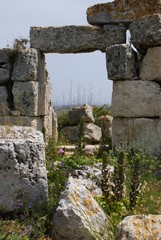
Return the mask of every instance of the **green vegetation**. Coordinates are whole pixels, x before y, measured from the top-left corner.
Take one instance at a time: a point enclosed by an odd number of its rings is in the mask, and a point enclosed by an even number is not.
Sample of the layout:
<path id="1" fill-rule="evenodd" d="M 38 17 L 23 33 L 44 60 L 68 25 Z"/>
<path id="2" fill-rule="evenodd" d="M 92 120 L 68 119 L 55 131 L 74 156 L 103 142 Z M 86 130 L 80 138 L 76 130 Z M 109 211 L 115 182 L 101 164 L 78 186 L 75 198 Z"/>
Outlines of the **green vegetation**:
<path id="1" fill-rule="evenodd" d="M 87 157 L 80 152 L 77 151 L 72 157 L 66 157 L 60 154 L 54 142 L 50 142 L 46 150 L 47 167 L 49 188 L 49 200 L 47 204 L 33 208 L 29 208 L 27 203 L 20 207 L 21 209 L 11 214 L 1 216 L 0 221 L 0 239 L 13 240 L 32 240 L 36 239 L 41 240 L 50 240 L 51 238 L 52 221 L 53 213 L 56 209 L 61 191 L 65 188 L 65 183 L 67 180 L 69 175 L 74 175 L 76 169 L 84 169 L 84 165 L 93 165 L 94 163 L 101 162 L 103 163 L 102 174 L 102 184 L 103 196 L 97 200 L 109 217 L 111 223 L 109 231 L 110 233 L 110 239 L 114 239 L 117 224 L 127 215 L 138 214 L 159 214 L 161 210 L 161 198 L 160 194 L 161 190 L 161 160 L 155 157 L 146 155 L 140 151 L 135 151 L 132 149 L 126 152 L 122 149 L 117 150 L 113 149 L 109 149 L 102 154 L 101 158 L 97 158 L 97 156 Z M 82 135 L 83 131 L 83 119 L 80 132 L 81 146 L 83 141 Z M 114 172 L 112 175 L 109 170 L 108 165 L 114 166 Z"/>

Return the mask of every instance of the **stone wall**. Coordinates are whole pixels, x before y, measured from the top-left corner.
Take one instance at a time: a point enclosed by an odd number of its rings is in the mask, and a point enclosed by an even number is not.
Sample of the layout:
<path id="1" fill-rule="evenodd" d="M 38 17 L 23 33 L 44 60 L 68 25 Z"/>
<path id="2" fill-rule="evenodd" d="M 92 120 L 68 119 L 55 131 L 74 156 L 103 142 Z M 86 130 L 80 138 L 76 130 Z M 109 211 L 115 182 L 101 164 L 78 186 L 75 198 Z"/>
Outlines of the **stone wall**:
<path id="1" fill-rule="evenodd" d="M 161 4 L 160 0 L 116 0 L 110 3 L 97 4 L 87 9 L 87 20 L 89 24 L 95 26 L 76 26 L 54 27 L 32 27 L 30 32 L 31 46 L 45 53 L 51 52 L 56 53 L 70 53 L 91 52 L 97 50 L 106 52 L 107 60 L 107 64 L 108 78 L 113 81 L 112 108 L 112 114 L 114 118 L 113 123 L 113 145 L 118 146 L 122 143 L 124 145 L 130 144 L 145 149 L 154 153 L 161 154 L 161 149 L 160 144 L 161 140 L 160 133 L 161 99 L 161 91 L 160 87 L 161 75 L 160 65 L 161 61 Z M 131 42 L 126 45 L 126 32 L 129 28 L 131 35 Z"/>
<path id="2" fill-rule="evenodd" d="M 51 86 L 47 78 L 47 73 L 45 67 L 45 59 L 44 54 L 37 50 L 33 48 L 26 49 L 18 46 L 13 49 L 0 49 L 0 125 L 4 125 L 31 126 L 40 131 L 45 133 L 46 139 L 53 138 L 56 140 L 56 124 L 54 119 L 55 114 L 53 109 L 51 105 Z"/>

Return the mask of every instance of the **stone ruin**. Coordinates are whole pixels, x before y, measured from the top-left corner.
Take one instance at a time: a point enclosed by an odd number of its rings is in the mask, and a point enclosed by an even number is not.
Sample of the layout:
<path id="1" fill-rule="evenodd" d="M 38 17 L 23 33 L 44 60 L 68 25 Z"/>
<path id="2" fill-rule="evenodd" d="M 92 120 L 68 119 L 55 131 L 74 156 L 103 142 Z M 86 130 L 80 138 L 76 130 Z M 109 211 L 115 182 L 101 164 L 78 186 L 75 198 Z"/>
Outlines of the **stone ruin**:
<path id="1" fill-rule="evenodd" d="M 109 80 L 113 80 L 112 106 L 113 126 L 112 142 L 113 146 L 125 145 L 129 144 L 152 152 L 159 155 L 161 152 L 161 87 L 161 73 L 160 69 L 161 59 L 161 4 L 160 0 L 115 0 L 114 2 L 94 5 L 87 10 L 87 19 L 90 25 L 85 26 L 43 27 L 31 27 L 30 34 L 30 40 L 31 48 L 27 49 L 20 47 L 12 49 L 0 49 L 0 121 L 1 129 L 6 133 L 1 135 L 0 144 L 5 153 L 0 155 L 0 168 L 2 181 L 6 180 L 6 172 L 18 173 L 20 169 L 14 166 L 12 172 L 9 165 L 2 166 L 7 163 L 9 154 L 11 161 L 17 161 L 22 169 L 18 179 L 20 183 L 22 179 L 31 179 L 27 173 L 31 171 L 30 164 L 25 165 L 31 159 L 36 162 L 34 156 L 32 147 L 28 145 L 24 150 L 17 149 L 13 139 L 17 139 L 16 135 L 25 142 L 32 143 L 31 139 L 38 139 L 32 135 L 31 127 L 44 133 L 47 139 L 52 138 L 57 139 L 56 128 L 55 114 L 51 105 L 51 89 L 45 66 L 45 53 L 62 53 L 60 54 L 91 52 L 99 50 L 106 54 L 107 58 L 107 68 Z M 32 181 L 26 181 L 25 185 L 19 184 L 18 192 L 27 187 L 29 183 L 32 185 Z M 5 184 L 0 188 L 0 206 L 3 206 L 2 201 Z M 126 43 L 126 33 L 128 29 L 131 34 L 131 39 L 129 44 Z M 39 173 L 33 172 L 33 178 L 39 179 Z M 8 126 L 14 135 L 8 135 Z M 44 187 L 44 192 L 48 192 L 46 186 L 39 184 Z M 6 149 L 11 145 L 12 151 Z M 28 136 L 22 133 L 28 131 Z M 21 135 L 17 134 L 20 130 Z M 26 154 L 26 148 L 29 155 Z M 10 190 L 13 191 L 14 187 Z"/>

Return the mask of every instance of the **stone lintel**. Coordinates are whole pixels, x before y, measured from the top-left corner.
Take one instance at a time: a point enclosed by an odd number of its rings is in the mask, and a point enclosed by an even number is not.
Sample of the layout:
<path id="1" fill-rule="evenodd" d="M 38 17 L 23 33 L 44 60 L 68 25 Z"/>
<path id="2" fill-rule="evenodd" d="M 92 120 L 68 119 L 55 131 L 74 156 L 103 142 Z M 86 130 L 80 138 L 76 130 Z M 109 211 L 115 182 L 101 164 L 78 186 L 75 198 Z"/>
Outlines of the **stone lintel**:
<path id="1" fill-rule="evenodd" d="M 31 47 L 38 49 L 44 53 L 75 53 L 92 52 L 98 50 L 105 52 L 106 48 L 107 47 L 114 44 L 118 44 L 125 43 L 126 39 L 126 28 L 123 26 L 119 26 L 109 25 L 102 27 L 80 26 L 75 26 L 53 27 L 31 27 L 30 33 L 30 37 Z"/>
<path id="2" fill-rule="evenodd" d="M 151 14 L 156 13 L 160 13 L 161 11 L 161 4 L 160 0 L 116 0 L 110 3 L 97 4 L 88 8 L 87 11 L 87 19 L 89 23 L 89 24 L 96 25 L 117 24 L 122 23 L 128 26 L 130 23 L 141 17 Z"/>

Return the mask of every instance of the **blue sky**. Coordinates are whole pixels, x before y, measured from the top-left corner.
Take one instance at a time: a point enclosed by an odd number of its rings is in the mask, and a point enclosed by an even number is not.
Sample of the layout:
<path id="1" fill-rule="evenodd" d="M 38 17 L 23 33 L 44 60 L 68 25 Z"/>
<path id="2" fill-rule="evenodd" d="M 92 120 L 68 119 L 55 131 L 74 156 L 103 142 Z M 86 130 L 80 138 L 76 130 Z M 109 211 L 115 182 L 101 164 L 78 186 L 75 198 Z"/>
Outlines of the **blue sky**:
<path id="1" fill-rule="evenodd" d="M 87 54 L 46 54 L 46 65 L 49 73 L 50 81 L 52 85 L 53 93 L 53 104 L 65 104 L 83 102 L 81 103 L 90 102 L 101 104 L 111 104 L 112 82 L 107 77 L 105 55 L 97 50 L 96 52 Z M 53 26 L 76 25 L 88 25 L 86 18 L 86 9 L 94 4 L 108 2 L 101 0 L 46 0 L 6 0 L 1 2 L 0 31 L 0 48 L 6 47 L 7 45 L 12 46 L 15 38 L 21 38 L 19 37 L 28 38 L 29 36 L 29 31 L 31 26 Z"/>

